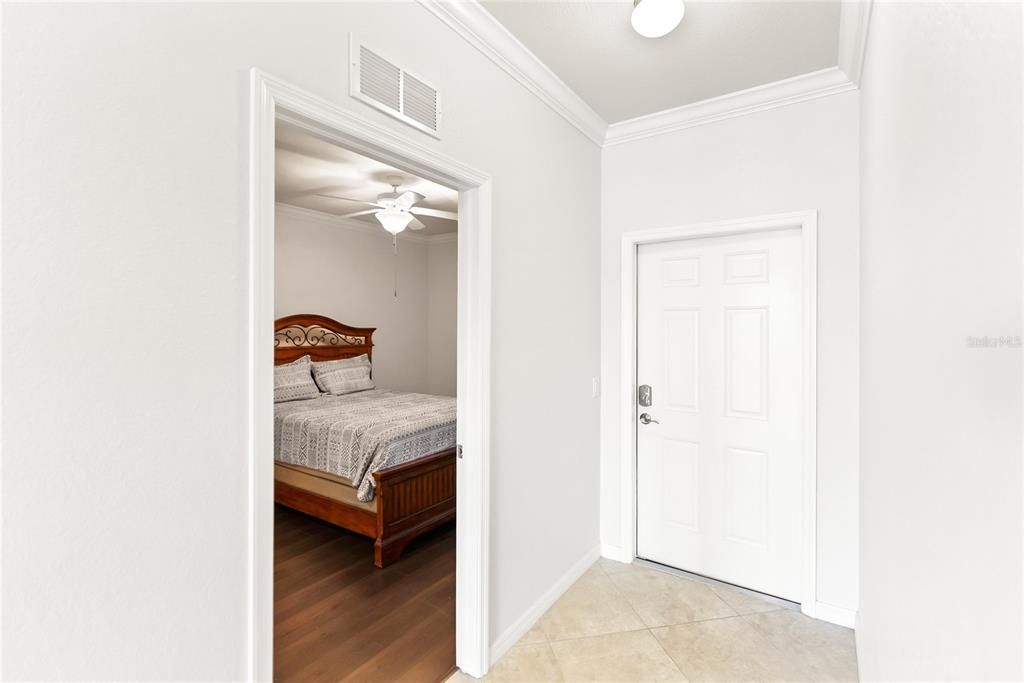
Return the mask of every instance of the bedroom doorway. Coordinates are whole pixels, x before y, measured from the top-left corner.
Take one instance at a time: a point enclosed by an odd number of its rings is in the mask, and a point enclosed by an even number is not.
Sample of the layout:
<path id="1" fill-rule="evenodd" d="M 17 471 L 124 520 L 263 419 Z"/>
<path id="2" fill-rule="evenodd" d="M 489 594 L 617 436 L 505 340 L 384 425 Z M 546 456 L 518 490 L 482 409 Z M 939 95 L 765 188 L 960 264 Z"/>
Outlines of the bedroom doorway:
<path id="1" fill-rule="evenodd" d="M 458 192 L 341 146 L 301 126 L 279 119 L 275 127 L 274 443 L 275 551 L 274 680 L 439 681 L 455 668 L 456 431 Z M 347 609 L 373 595 L 365 609 Z"/>
<path id="2" fill-rule="evenodd" d="M 454 666 L 479 677 L 488 668 L 487 597 L 490 178 L 408 138 L 255 70 L 252 75 L 252 407 L 252 678 L 354 677 L 363 680 L 410 678 L 443 680 Z M 368 595 L 384 595 L 387 605 L 366 605 L 359 620 L 346 607 Z"/>

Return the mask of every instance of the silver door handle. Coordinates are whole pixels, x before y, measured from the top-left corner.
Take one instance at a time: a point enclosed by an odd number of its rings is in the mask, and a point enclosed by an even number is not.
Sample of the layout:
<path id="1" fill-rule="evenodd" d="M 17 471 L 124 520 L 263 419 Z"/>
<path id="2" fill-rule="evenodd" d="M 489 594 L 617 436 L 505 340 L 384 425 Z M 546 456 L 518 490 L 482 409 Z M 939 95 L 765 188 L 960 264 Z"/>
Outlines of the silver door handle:
<path id="1" fill-rule="evenodd" d="M 645 425 L 653 423 L 656 424 L 661 424 L 658 420 L 652 418 L 647 412 L 641 414 L 639 417 L 640 422 Z"/>

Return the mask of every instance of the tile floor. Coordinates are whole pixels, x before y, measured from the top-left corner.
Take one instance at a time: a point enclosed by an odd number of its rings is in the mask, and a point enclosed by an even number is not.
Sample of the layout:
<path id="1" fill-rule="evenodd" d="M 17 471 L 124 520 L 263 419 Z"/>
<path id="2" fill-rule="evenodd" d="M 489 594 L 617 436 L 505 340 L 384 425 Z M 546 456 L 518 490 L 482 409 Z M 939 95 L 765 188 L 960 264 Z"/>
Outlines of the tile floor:
<path id="1" fill-rule="evenodd" d="M 494 665 L 485 680 L 498 682 L 601 681 L 857 681 L 857 667 L 852 630 L 804 617 L 791 603 L 709 581 L 602 559 L 586 572 L 515 646 Z M 464 683 L 475 680 L 458 671 L 449 683 Z"/>

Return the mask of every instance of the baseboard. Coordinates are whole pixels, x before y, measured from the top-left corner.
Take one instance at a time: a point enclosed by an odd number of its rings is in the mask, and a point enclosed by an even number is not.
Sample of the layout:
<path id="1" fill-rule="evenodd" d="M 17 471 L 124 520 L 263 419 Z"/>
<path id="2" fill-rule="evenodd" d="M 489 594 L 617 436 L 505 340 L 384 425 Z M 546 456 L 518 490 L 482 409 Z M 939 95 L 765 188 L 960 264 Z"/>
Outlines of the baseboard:
<path id="1" fill-rule="evenodd" d="M 490 650 L 490 664 L 492 665 L 497 661 L 536 624 L 540 618 L 565 592 L 584 573 L 588 570 L 601 555 L 600 548 L 594 547 L 582 556 L 534 603 L 492 643 Z"/>
<path id="2" fill-rule="evenodd" d="M 609 544 L 601 544 L 601 557 L 624 563 L 631 563 L 634 558 L 633 553 L 618 546 L 614 546 Z"/>
<path id="3" fill-rule="evenodd" d="M 815 611 L 814 618 L 849 628 L 855 628 L 857 612 L 846 608 L 839 607 L 825 603 L 817 602 L 815 606 Z"/>

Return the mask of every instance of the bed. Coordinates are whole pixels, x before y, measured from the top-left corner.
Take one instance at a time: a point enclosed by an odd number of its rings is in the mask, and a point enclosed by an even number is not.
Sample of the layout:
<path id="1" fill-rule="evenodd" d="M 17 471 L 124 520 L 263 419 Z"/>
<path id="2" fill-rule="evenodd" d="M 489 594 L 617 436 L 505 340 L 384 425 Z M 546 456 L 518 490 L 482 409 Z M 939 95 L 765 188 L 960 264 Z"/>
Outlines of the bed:
<path id="1" fill-rule="evenodd" d="M 417 394 L 370 390 L 342 396 L 324 396 L 275 404 L 275 502 L 374 539 L 374 564 L 382 568 L 398 560 L 407 544 L 417 536 L 455 518 L 456 456 L 454 445 L 454 400 Z M 321 315 L 299 314 L 276 320 L 274 344 L 275 366 L 290 363 L 307 355 L 315 362 L 357 358 L 363 354 L 372 359 L 374 328 L 356 328 Z M 356 448 L 346 441 L 352 434 L 375 445 Z M 348 448 L 356 455 L 340 457 Z"/>

